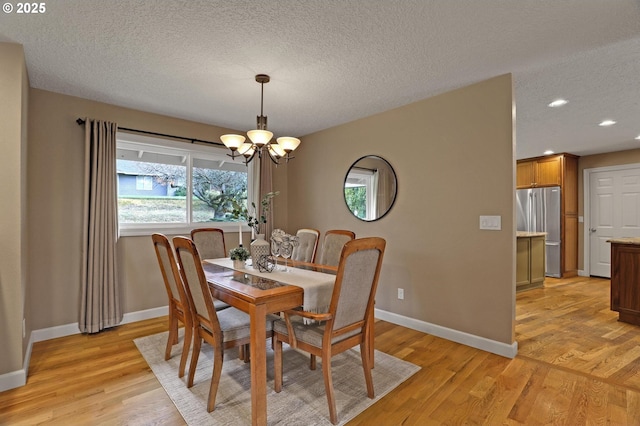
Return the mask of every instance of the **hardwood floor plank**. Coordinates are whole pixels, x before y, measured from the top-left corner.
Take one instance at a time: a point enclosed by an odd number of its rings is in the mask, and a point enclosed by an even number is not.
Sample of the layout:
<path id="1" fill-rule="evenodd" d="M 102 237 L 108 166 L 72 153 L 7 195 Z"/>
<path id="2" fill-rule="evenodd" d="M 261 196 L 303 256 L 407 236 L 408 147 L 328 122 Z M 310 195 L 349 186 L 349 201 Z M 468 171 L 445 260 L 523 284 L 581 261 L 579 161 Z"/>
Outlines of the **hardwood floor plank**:
<path id="1" fill-rule="evenodd" d="M 519 350 L 515 359 L 505 358 L 383 321 L 376 321 L 376 349 L 420 365 L 422 370 L 347 424 L 352 425 L 439 425 L 443 424 L 564 425 L 610 424 L 615 425 L 640 425 L 640 327 L 616 321 L 618 314 L 609 310 L 609 280 L 596 278 L 575 277 L 568 279 L 547 279 L 543 288 L 517 293 L 515 334 Z M 184 421 L 133 343 L 135 337 L 158 333 L 167 329 L 167 318 L 163 317 L 120 326 L 95 335 L 77 335 L 36 343 L 32 349 L 31 362 L 26 386 L 0 393 L 0 425 L 72 424 L 111 425 L 184 425 Z"/>

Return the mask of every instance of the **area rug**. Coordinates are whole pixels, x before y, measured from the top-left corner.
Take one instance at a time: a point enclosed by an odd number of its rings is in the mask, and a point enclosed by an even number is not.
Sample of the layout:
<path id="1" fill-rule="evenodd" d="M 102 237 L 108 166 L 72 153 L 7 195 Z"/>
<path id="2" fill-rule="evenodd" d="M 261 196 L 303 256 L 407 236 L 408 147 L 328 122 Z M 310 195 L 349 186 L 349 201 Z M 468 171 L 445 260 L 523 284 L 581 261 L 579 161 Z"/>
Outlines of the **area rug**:
<path id="1" fill-rule="evenodd" d="M 251 423 L 250 365 L 238 359 L 237 349 L 230 349 L 225 352 L 222 376 L 216 400 L 216 409 L 211 413 L 207 413 L 206 408 L 212 370 L 212 353 L 210 345 L 204 344 L 198 363 L 193 388 L 186 388 L 186 376 L 180 380 L 177 375 L 182 337 L 179 345 L 174 345 L 171 360 L 163 360 L 168 331 L 134 340 L 139 350 L 187 423 L 192 426 L 209 425 L 246 425 Z M 309 370 L 309 356 L 283 345 L 283 390 L 279 393 L 273 392 L 273 353 L 268 342 L 267 347 L 267 401 L 269 425 L 326 425 L 331 426 L 325 392 L 320 359 L 316 370 Z M 375 394 L 374 400 L 366 397 L 366 389 L 359 350 L 353 349 L 332 357 L 332 374 L 339 420 L 342 425 L 356 416 L 418 371 L 420 367 L 378 351 L 375 354 L 375 367 L 372 371 Z"/>

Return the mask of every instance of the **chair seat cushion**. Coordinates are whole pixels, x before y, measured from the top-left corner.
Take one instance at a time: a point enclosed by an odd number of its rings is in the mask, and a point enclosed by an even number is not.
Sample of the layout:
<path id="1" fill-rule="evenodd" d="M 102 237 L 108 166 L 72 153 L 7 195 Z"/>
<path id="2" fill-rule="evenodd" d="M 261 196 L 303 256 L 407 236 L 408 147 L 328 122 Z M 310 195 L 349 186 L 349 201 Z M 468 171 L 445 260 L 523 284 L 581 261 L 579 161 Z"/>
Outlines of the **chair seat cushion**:
<path id="1" fill-rule="evenodd" d="M 250 316 L 244 312 L 233 307 L 230 307 L 217 312 L 218 319 L 223 335 L 223 341 L 225 342 L 233 340 L 241 339 L 250 337 Z M 271 331 L 273 328 L 273 322 L 279 317 L 269 314 L 266 319 L 266 331 Z"/>
<path id="2" fill-rule="evenodd" d="M 294 331 L 296 339 L 317 347 L 322 347 L 322 341 L 325 328 L 325 323 L 320 323 L 304 324 L 302 317 L 296 316 L 292 316 L 291 321 Z M 286 323 L 284 319 L 279 319 L 274 322 L 273 326 L 275 332 L 288 336 L 289 335 Z M 332 339 L 332 345 L 352 336 L 359 334 L 362 329 L 356 329 L 341 335 L 337 336 Z"/>
<path id="3" fill-rule="evenodd" d="M 219 311 L 223 309 L 229 308 L 231 306 L 226 303 L 222 301 L 217 299 L 213 299 L 215 309 L 217 310 L 215 311 Z"/>

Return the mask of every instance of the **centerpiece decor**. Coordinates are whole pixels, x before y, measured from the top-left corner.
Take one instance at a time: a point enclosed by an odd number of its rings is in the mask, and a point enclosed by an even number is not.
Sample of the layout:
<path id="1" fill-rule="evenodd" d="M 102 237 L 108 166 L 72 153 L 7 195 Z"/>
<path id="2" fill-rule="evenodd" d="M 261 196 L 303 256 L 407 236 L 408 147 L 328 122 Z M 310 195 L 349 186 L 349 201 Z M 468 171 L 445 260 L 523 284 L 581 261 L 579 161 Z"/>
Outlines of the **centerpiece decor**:
<path id="1" fill-rule="evenodd" d="M 243 269 L 245 265 L 246 260 L 250 257 L 250 253 L 246 248 L 242 247 L 236 247 L 230 251 L 230 259 L 233 260 L 234 269 Z"/>
<path id="2" fill-rule="evenodd" d="M 259 269 L 259 264 L 261 259 L 269 256 L 270 252 L 270 243 L 264 239 L 264 234 L 258 234 L 256 239 L 252 242 L 250 246 L 251 250 L 252 266 L 255 269 Z"/>
<path id="3" fill-rule="evenodd" d="M 281 229 L 277 229 L 272 232 L 271 241 L 271 251 L 274 256 L 282 256 L 285 260 L 285 265 L 283 271 L 288 271 L 287 264 L 287 260 L 292 256 L 293 248 L 299 246 L 299 237 L 293 235 L 287 234 Z"/>
<path id="4" fill-rule="evenodd" d="M 262 227 L 267 223 L 267 219 L 271 206 L 271 202 L 272 198 L 278 195 L 280 191 L 273 191 L 264 195 L 261 201 L 261 208 L 259 212 L 254 202 L 251 203 L 252 207 L 252 213 L 249 213 L 247 209 L 237 203 L 234 204 L 234 208 L 232 213 L 235 218 L 245 218 L 252 231 L 252 242 L 250 246 L 251 251 L 252 265 L 254 269 L 258 269 L 258 263 L 262 256 L 268 256 L 270 253 L 270 243 L 266 241 L 264 233 L 260 232 Z"/>

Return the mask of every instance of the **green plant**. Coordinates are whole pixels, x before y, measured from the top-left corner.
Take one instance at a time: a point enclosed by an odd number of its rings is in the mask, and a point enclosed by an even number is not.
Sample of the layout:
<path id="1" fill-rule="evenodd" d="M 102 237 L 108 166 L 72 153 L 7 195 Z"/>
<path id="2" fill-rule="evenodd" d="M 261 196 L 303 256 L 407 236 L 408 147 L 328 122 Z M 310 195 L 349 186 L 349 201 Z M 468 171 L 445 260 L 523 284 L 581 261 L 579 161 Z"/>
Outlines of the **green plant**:
<path id="1" fill-rule="evenodd" d="M 266 223 L 267 223 L 267 217 L 269 210 L 270 212 L 272 198 L 279 195 L 279 191 L 273 191 L 264 195 L 261 201 L 261 211 L 258 211 L 254 202 L 251 203 L 253 212 L 249 214 L 248 210 L 238 203 L 234 202 L 234 207 L 231 213 L 233 218 L 247 220 L 247 224 L 252 228 L 253 228 L 256 234 L 260 234 L 260 225 Z"/>
<path id="2" fill-rule="evenodd" d="M 243 247 L 236 247 L 230 251 L 230 259 L 234 260 L 238 260 L 245 261 L 250 257 L 250 252 L 246 249 Z"/>

